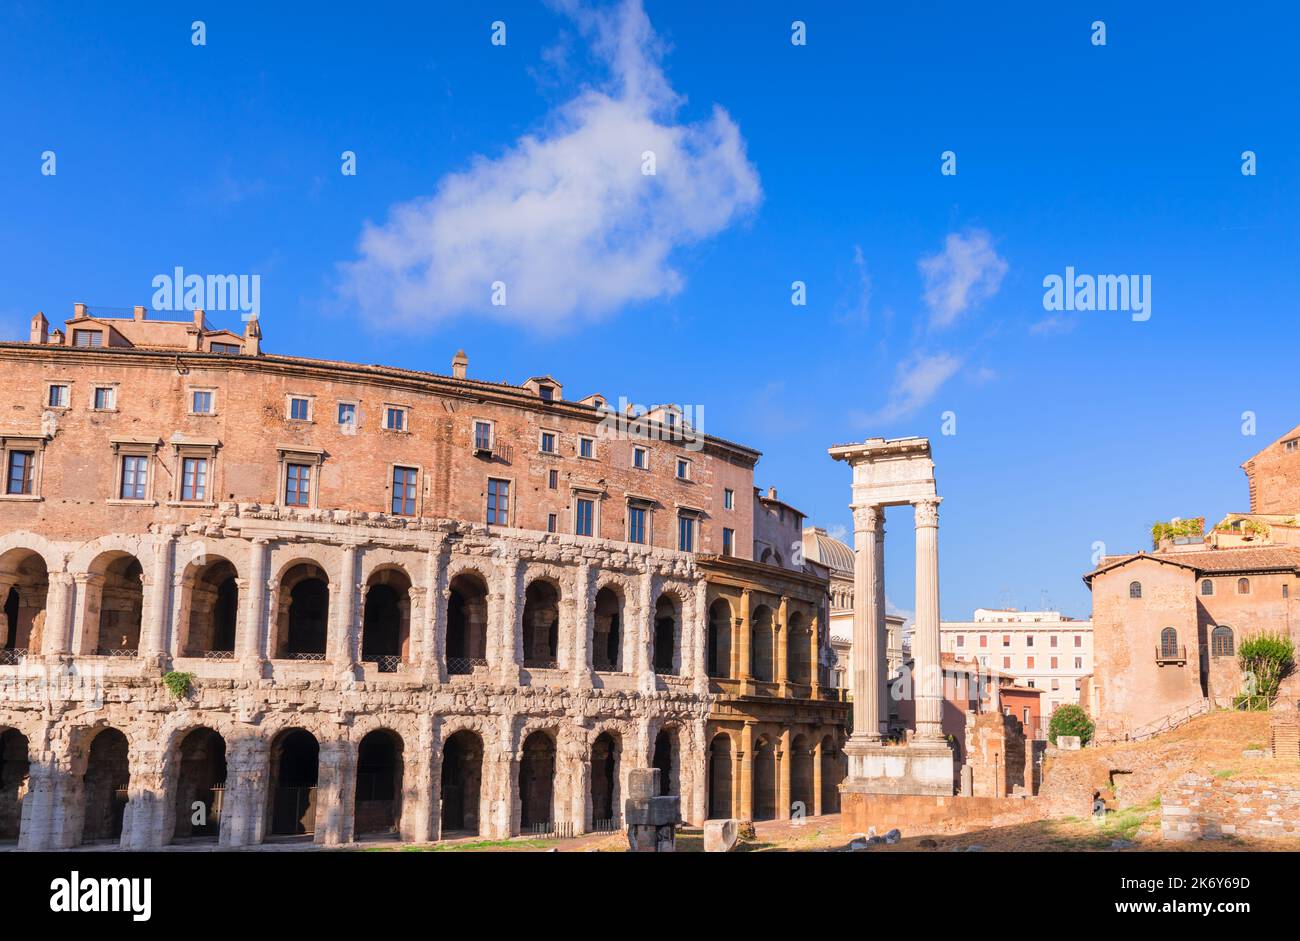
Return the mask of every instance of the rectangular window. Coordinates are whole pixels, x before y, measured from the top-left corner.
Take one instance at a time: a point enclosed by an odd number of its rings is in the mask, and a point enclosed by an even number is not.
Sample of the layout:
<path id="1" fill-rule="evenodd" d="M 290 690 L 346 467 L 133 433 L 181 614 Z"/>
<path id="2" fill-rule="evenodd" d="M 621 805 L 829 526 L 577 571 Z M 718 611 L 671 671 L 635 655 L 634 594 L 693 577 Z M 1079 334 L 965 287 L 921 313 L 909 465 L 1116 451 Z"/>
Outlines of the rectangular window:
<path id="1" fill-rule="evenodd" d="M 1074 660 L 1074 665 L 1075 669 L 1083 669 L 1083 658 L 1077 656 Z"/>
<path id="2" fill-rule="evenodd" d="M 287 464 L 286 475 L 286 488 L 285 501 L 286 505 L 306 507 L 310 505 L 310 488 L 311 468 L 309 464 Z"/>
<path id="3" fill-rule="evenodd" d="M 49 393 L 47 403 L 49 407 L 60 408 L 64 408 L 68 406 L 69 398 L 69 386 L 61 384 L 54 384 L 49 387 Z"/>
<path id="4" fill-rule="evenodd" d="M 477 451 L 490 451 L 492 448 L 492 426 L 489 422 L 481 421 L 474 422 L 474 446 Z"/>
<path id="5" fill-rule="evenodd" d="M 6 479 L 6 493 L 13 495 L 32 495 L 33 487 L 35 451 L 10 451 L 9 456 Z"/>
<path id="6" fill-rule="evenodd" d="M 547 523 L 547 531 L 554 534 L 557 530 L 558 519 L 557 518 L 557 514 L 552 513 L 548 514 Z"/>
<path id="7" fill-rule="evenodd" d="M 957 635 L 956 640 L 956 647 L 960 648 L 964 647 L 964 635 Z"/>
<path id="8" fill-rule="evenodd" d="M 724 509 L 730 510 L 734 508 L 734 490 L 728 488 L 724 490 Z"/>
<path id="9" fill-rule="evenodd" d="M 687 516 L 681 516 L 679 519 L 679 550 L 686 552 L 693 552 L 695 539 L 695 519 Z"/>
<path id="10" fill-rule="evenodd" d="M 392 501 L 392 515 L 415 515 L 416 499 L 417 469 L 408 467 L 394 467 L 393 472 Z"/>
<path id="11" fill-rule="evenodd" d="M 226 354 L 239 354 L 242 346 L 235 344 L 212 342 L 210 348 L 211 353 Z"/>
<path id="12" fill-rule="evenodd" d="M 723 537 L 722 554 L 725 556 L 732 556 L 734 553 L 734 529 L 723 527 Z"/>
<path id="13" fill-rule="evenodd" d="M 641 507 L 628 507 L 628 542 L 640 544 L 646 544 L 646 517 L 647 511 Z"/>
<path id="14" fill-rule="evenodd" d="M 1059 664 L 1058 663 L 1059 658 L 1054 656 L 1050 658 L 1050 669 L 1057 669 Z"/>
<path id="15" fill-rule="evenodd" d="M 542 432 L 540 438 L 540 450 L 545 453 L 556 453 L 556 437 L 555 433 L 549 432 Z"/>
<path id="16" fill-rule="evenodd" d="M 594 511 L 595 505 L 593 500 L 580 498 L 576 501 L 575 518 L 575 535 L 592 536 L 594 531 Z"/>
<path id="17" fill-rule="evenodd" d="M 1004 648 L 1010 646 L 1010 635 L 1003 635 L 1002 641 L 1002 645 Z"/>
<path id="18" fill-rule="evenodd" d="M 634 447 L 633 454 L 633 467 L 637 469 L 648 469 L 648 450 L 642 447 Z"/>
<path id="19" fill-rule="evenodd" d="M 1032 656 L 1028 656 L 1026 659 L 1026 669 L 1031 670 L 1035 668 L 1035 658 Z"/>
<path id="20" fill-rule="evenodd" d="M 120 498 L 124 500 L 143 500 L 146 496 L 148 458 L 140 455 L 123 455 L 122 460 L 122 469 Z"/>
<path id="21" fill-rule="evenodd" d="M 1074 635 L 1074 646 L 1079 649 L 1082 645 L 1082 635 Z"/>
<path id="22" fill-rule="evenodd" d="M 579 456 L 588 459 L 594 458 L 594 439 L 584 437 L 579 438 Z"/>
<path id="23" fill-rule="evenodd" d="M 406 431 L 406 409 L 399 407 L 394 407 L 390 406 L 385 408 L 385 423 L 384 427 L 388 430 L 401 431 Z"/>
<path id="24" fill-rule="evenodd" d="M 212 414 L 213 408 L 213 392 L 204 390 L 195 390 L 192 394 L 192 405 L 191 410 L 193 414 L 200 415 Z"/>
<path id="25" fill-rule="evenodd" d="M 987 635 L 980 635 L 979 640 L 979 647 L 983 648 L 987 647 Z"/>
<path id="26" fill-rule="evenodd" d="M 1011 658 L 1008 656 L 1003 656 L 1003 669 L 1011 669 Z"/>
<path id="27" fill-rule="evenodd" d="M 108 410 L 112 410 L 115 406 L 115 389 L 112 387 L 96 387 L 94 390 L 94 408 L 101 411 Z"/>
<path id="28" fill-rule="evenodd" d="M 310 417 L 310 403 L 308 399 L 297 397 L 291 397 L 289 404 L 289 416 L 290 420 L 301 421 L 308 421 Z"/>
<path id="29" fill-rule="evenodd" d="M 1023 717 L 1022 722 L 1024 726 L 1028 727 L 1030 721 L 1030 711 L 1029 707 L 1024 707 L 1022 714 Z"/>
<path id="30" fill-rule="evenodd" d="M 549 489 L 558 489 L 558 469 L 551 469 L 548 473 L 548 485 Z"/>
<path id="31" fill-rule="evenodd" d="M 688 460 L 679 458 L 676 463 L 677 470 L 676 475 L 678 479 L 686 480 L 690 480 L 690 461 Z"/>
<path id="32" fill-rule="evenodd" d="M 538 388 L 539 396 L 542 401 L 549 402 L 553 401 L 554 390 L 553 387 L 546 385 L 540 385 Z"/>
<path id="33" fill-rule="evenodd" d="M 203 502 L 206 498 L 206 491 L 208 468 L 208 460 L 204 458 L 184 458 L 183 462 L 182 485 L 182 501 L 189 502 Z"/>
<path id="34" fill-rule="evenodd" d="M 1034 635 L 1026 635 L 1026 647 L 1034 647 Z"/>
<path id="35" fill-rule="evenodd" d="M 357 406 L 353 403 L 339 403 L 338 408 L 338 424 L 341 426 L 350 426 L 355 427 Z"/>
<path id="36" fill-rule="evenodd" d="M 1050 646 L 1054 648 L 1058 647 L 1058 638 L 1056 635 L 1052 635 L 1050 639 Z"/>
<path id="37" fill-rule="evenodd" d="M 85 348 L 101 347 L 103 342 L 103 332 L 95 330 L 82 330 L 78 329 L 73 331 L 73 346 Z"/>
<path id="38" fill-rule="evenodd" d="M 1051 681 L 1051 690 L 1059 690 L 1060 686 L 1059 679 L 1054 677 Z"/>
<path id="39" fill-rule="evenodd" d="M 506 526 L 509 520 L 509 481 L 489 479 L 488 484 L 487 511 L 487 523 Z"/>

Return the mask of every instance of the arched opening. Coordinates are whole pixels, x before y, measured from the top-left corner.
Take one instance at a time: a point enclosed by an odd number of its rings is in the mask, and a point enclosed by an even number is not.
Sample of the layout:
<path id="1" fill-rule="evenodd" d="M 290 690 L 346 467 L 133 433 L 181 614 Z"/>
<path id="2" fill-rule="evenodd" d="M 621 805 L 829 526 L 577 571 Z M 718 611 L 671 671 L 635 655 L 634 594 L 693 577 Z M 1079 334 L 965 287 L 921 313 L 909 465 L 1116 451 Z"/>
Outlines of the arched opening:
<path id="1" fill-rule="evenodd" d="M 405 572 L 396 568 L 383 568 L 370 576 L 364 601 L 362 644 L 362 661 L 376 663 L 380 672 L 395 672 L 409 657 L 410 622 L 411 612 L 411 582 Z"/>
<path id="2" fill-rule="evenodd" d="M 1213 657 L 1235 657 L 1234 633 L 1228 625 L 1220 625 L 1213 628 L 1211 639 L 1211 651 Z"/>
<path id="3" fill-rule="evenodd" d="M 1248 578 L 1243 577 L 1238 579 L 1237 586 L 1237 590 L 1239 594 L 1250 594 L 1250 582 Z"/>
<path id="4" fill-rule="evenodd" d="M 774 742 L 766 736 L 762 736 L 755 745 L 753 767 L 753 819 L 758 820 L 775 819 L 777 811 L 777 791 L 776 752 Z"/>
<path id="5" fill-rule="evenodd" d="M 751 675 L 757 681 L 770 682 L 774 679 L 773 666 L 773 619 L 771 609 L 765 605 L 759 605 L 751 614 Z"/>
<path id="6" fill-rule="evenodd" d="M 94 605 L 98 604 L 98 616 L 92 620 L 97 629 L 91 650 L 99 656 L 136 657 L 139 652 L 143 604 L 143 570 L 139 561 L 131 554 L 115 552 L 101 555 L 90 567 L 91 574 L 100 577 L 90 579 L 88 585 L 97 585 L 97 592 L 92 590 L 88 597 L 87 625 L 92 623 L 91 613 Z"/>
<path id="7" fill-rule="evenodd" d="M 178 840 L 191 838 L 218 839 L 227 772 L 225 742 L 221 735 L 206 726 L 189 731 L 179 744 L 179 764 L 176 793 L 176 818 L 173 838 Z"/>
<path id="8" fill-rule="evenodd" d="M 29 770 L 28 739 L 21 733 L 11 728 L 0 733 L 0 841 L 13 841 L 19 838 L 23 802 L 29 786 Z"/>
<path id="9" fill-rule="evenodd" d="M 593 744 L 591 755 L 591 793 L 593 829 L 599 831 L 612 831 L 619 827 L 618 799 L 619 759 L 619 748 L 614 736 L 604 731 Z"/>
<path id="10" fill-rule="evenodd" d="M 680 756 L 678 742 L 678 734 L 676 728 L 663 728 L 656 737 L 653 755 L 652 766 L 660 771 L 660 796 L 680 795 Z"/>
<path id="11" fill-rule="evenodd" d="M 794 612 L 789 616 L 787 659 L 787 673 L 789 682 L 797 684 L 812 685 L 811 633 L 808 620 L 801 612 Z"/>
<path id="12" fill-rule="evenodd" d="M 324 570 L 314 563 L 304 562 L 292 566 L 283 576 L 280 583 L 276 657 L 280 659 L 309 660 L 324 660 L 327 640 L 329 608 L 329 580 Z"/>
<path id="13" fill-rule="evenodd" d="M 48 572 L 43 556 L 31 550 L 12 549 L 0 556 L 0 597 L 3 601 L 3 612 L 0 616 L 0 631 L 3 647 L 0 651 L 0 664 L 16 664 L 22 656 L 39 653 L 43 640 L 48 587 Z"/>
<path id="14" fill-rule="evenodd" d="M 556 746 L 550 735 L 543 731 L 537 731 L 528 736 L 524 743 L 518 781 L 521 813 L 521 827 L 524 832 L 541 833 L 549 832 L 553 826 L 553 804 Z"/>
<path id="15" fill-rule="evenodd" d="M 82 844 L 108 841 L 120 841 L 130 781 L 128 740 L 121 731 L 111 728 L 104 728 L 95 735 L 90 744 L 83 786 L 83 796 L 85 807 L 81 840 Z"/>
<path id="16" fill-rule="evenodd" d="M 488 614 L 486 585 L 478 574 L 466 572 L 456 576 L 450 581 L 447 614 L 447 633 L 446 646 L 447 672 L 452 675 L 464 675 L 473 673 L 475 666 L 487 666 L 486 653 L 487 621 Z"/>
<path id="17" fill-rule="evenodd" d="M 730 737 L 720 732 L 710 743 L 708 772 L 709 782 L 709 819 L 726 819 L 734 816 L 733 801 L 733 761 Z"/>
<path id="18" fill-rule="evenodd" d="M 654 646 L 653 659 L 655 673 L 673 674 L 677 672 L 676 663 L 678 608 L 676 601 L 672 596 L 665 594 L 660 596 L 656 604 L 654 631 Z"/>
<path id="19" fill-rule="evenodd" d="M 616 672 L 621 670 L 622 652 L 622 599 L 616 591 L 608 586 L 600 589 L 595 598 L 592 653 L 593 665 L 597 671 Z"/>
<path id="20" fill-rule="evenodd" d="M 814 775 L 812 747 L 806 736 L 796 735 L 792 743 L 789 758 L 791 763 L 790 774 L 790 789 L 791 815 L 813 816 L 815 807 L 814 796 Z"/>
<path id="21" fill-rule="evenodd" d="M 733 614 L 730 604 L 724 599 L 719 598 L 711 604 L 708 614 L 708 634 L 706 664 L 707 675 L 713 677 L 729 677 L 731 670 L 731 639 Z"/>
<path id="22" fill-rule="evenodd" d="M 1129 588 L 1129 597 L 1133 599 L 1140 599 L 1142 596 L 1142 587 L 1140 582 L 1135 581 L 1130 583 Z"/>
<path id="23" fill-rule="evenodd" d="M 523 658 L 525 668 L 555 668 L 558 664 L 558 649 L 559 593 L 553 584 L 544 580 L 535 580 L 526 587 L 523 615 Z"/>
<path id="24" fill-rule="evenodd" d="M 474 732 L 462 730 L 449 737 L 444 745 L 441 776 L 441 819 L 443 836 L 479 835 L 479 828 L 483 749 L 482 740 Z"/>
<path id="25" fill-rule="evenodd" d="M 396 834 L 400 825 L 403 769 L 403 740 L 395 732 L 385 729 L 377 729 L 367 734 L 360 742 L 358 749 L 354 831 L 358 836 L 365 835 Z"/>
<path id="26" fill-rule="evenodd" d="M 319 759 L 319 744 L 314 736 L 302 729 L 296 728 L 283 731 L 273 741 L 270 753 L 271 835 L 288 836 L 314 833 Z"/>
<path id="27" fill-rule="evenodd" d="M 1201 594 L 1204 596 L 1210 596 L 1214 594 L 1214 585 L 1212 580 L 1208 578 L 1201 580 Z"/>
<path id="28" fill-rule="evenodd" d="M 825 736 L 822 741 L 821 754 L 821 775 L 822 805 L 823 813 L 837 813 L 839 809 L 839 793 L 838 786 L 842 776 L 840 759 L 834 740 L 829 736 Z"/>
<path id="29" fill-rule="evenodd" d="M 1177 636 L 1176 630 L 1170 626 L 1162 630 L 1160 637 L 1160 654 L 1162 659 L 1175 659 L 1179 656 Z"/>
<path id="30" fill-rule="evenodd" d="M 233 659 L 239 598 L 236 569 L 228 560 L 219 558 L 210 561 L 188 574 L 183 583 L 183 596 L 187 595 L 189 615 L 182 656 L 215 659 Z"/>

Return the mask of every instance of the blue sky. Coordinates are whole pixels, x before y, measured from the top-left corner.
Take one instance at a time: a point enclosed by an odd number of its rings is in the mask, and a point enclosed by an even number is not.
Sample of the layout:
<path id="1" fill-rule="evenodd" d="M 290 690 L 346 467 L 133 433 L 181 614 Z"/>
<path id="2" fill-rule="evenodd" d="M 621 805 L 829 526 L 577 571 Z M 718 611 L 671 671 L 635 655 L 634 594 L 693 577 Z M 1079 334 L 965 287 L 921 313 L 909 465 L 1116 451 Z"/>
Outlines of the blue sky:
<path id="1" fill-rule="evenodd" d="M 1152 520 L 1246 509 L 1243 459 L 1300 421 L 1285 353 L 1297 345 L 1298 92 L 1297 13 L 1287 5 L 1063 3 L 852 5 L 834 2 L 646 2 L 640 5 L 497 2 L 315 6 L 225 3 L 198 7 L 7 4 L 0 19 L 0 336 L 22 338 L 36 309 L 62 320 L 75 300 L 117 308 L 150 303 L 152 278 L 181 264 L 190 273 L 259 273 L 268 350 L 443 371 L 462 345 L 476 377 L 516 382 L 549 371 L 570 394 L 703 405 L 706 430 L 763 450 L 757 479 L 831 529 L 849 525 L 847 469 L 824 456 L 827 445 L 877 435 L 927 434 L 934 442 L 940 493 L 942 615 L 961 619 L 977 606 L 1054 606 L 1086 617 L 1090 599 L 1080 580 L 1097 540 L 1113 552 L 1144 547 Z M 1151 275 L 1151 320 L 1136 323 L 1124 312 L 1047 314 L 1042 279 L 1065 271 Z M 898 609 L 912 610 L 910 512 L 888 514 L 887 593 Z M 499 268 L 511 293 L 506 308 L 491 307 L 486 281 Z M 661 163 L 652 181 L 638 171 L 649 140 Z M 791 21 L 807 23 L 807 45 L 791 45 Z M 940 174 L 942 151 L 956 152 L 957 175 Z M 1258 175 L 1242 175 L 1242 151 L 1257 153 Z M 357 153 L 356 176 L 340 173 L 342 151 Z M 793 281 L 807 284 L 807 306 L 790 304 Z M 1093 20 L 1106 22 L 1106 46 L 1091 44 Z M 191 44 L 192 20 L 206 24 L 206 46 Z M 506 45 L 491 44 L 492 21 L 506 23 Z M 44 151 L 56 153 L 57 175 L 41 175 Z M 1257 436 L 1243 436 L 1241 414 L 1257 415 Z M 956 435 L 941 434 L 947 411 L 956 414 Z"/>

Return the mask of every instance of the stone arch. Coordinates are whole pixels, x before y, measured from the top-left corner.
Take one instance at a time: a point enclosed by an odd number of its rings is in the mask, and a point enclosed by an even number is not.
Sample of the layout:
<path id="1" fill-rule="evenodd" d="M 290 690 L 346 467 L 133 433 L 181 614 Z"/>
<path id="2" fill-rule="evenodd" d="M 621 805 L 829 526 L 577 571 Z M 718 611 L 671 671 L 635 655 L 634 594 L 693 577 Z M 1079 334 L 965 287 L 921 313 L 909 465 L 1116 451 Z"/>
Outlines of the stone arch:
<path id="1" fill-rule="evenodd" d="M 80 653 L 87 655 L 134 657 L 139 655 L 143 621 L 145 572 L 140 558 L 134 553 L 118 548 L 110 548 L 96 555 L 85 568 L 81 645 Z"/>
<path id="2" fill-rule="evenodd" d="M 811 632 L 809 619 L 801 611 L 792 611 L 789 616 L 786 640 L 787 644 L 787 672 L 789 682 L 807 686 L 811 685 L 813 680 L 813 664 L 811 650 Z"/>
<path id="3" fill-rule="evenodd" d="M 795 813 L 794 807 L 801 804 L 803 816 L 812 816 L 815 808 L 814 781 L 814 759 L 812 743 L 807 735 L 799 734 L 793 738 L 788 759 L 790 763 L 790 792 L 791 814 Z"/>
<path id="4" fill-rule="evenodd" d="M 268 780 L 267 833 L 273 836 L 290 836 L 315 833 L 317 784 L 319 777 L 320 743 L 318 737 L 299 725 L 281 729 L 272 739 L 268 756 L 269 767 Z"/>
<path id="5" fill-rule="evenodd" d="M 440 789 L 441 801 L 441 830 L 444 837 L 450 834 L 477 835 L 481 833 L 483 817 L 482 806 L 486 790 L 484 786 L 484 740 L 478 731 L 462 725 L 446 736 L 442 746 Z"/>
<path id="6" fill-rule="evenodd" d="M 595 670 L 605 672 L 618 672 L 623 669 L 626 596 L 617 582 L 604 585 L 597 590 L 594 605 L 593 635 L 591 648 L 592 662 Z"/>
<path id="7" fill-rule="evenodd" d="M 535 668 L 554 668 L 558 665 L 561 589 L 559 581 L 549 576 L 542 575 L 530 579 L 525 590 L 522 614 L 522 641 L 524 666 Z"/>
<path id="8" fill-rule="evenodd" d="M 553 729 L 539 727 L 523 738 L 518 755 L 518 783 L 520 832 L 548 833 L 556 821 L 556 802 L 557 738 Z"/>
<path id="9" fill-rule="evenodd" d="M 706 657 L 706 671 L 708 676 L 722 678 L 731 676 L 731 663 L 733 612 L 730 602 L 726 599 L 718 597 L 710 605 L 708 611 L 708 633 Z"/>
<path id="10" fill-rule="evenodd" d="M 446 621 L 446 658 L 447 672 L 452 675 L 473 673 L 475 667 L 487 667 L 487 643 L 489 616 L 489 582 L 481 572 L 469 566 L 462 566 L 448 581 Z"/>
<path id="11" fill-rule="evenodd" d="M 679 727 L 674 723 L 664 723 L 655 736 L 651 759 L 651 766 L 660 770 L 660 796 L 674 795 L 682 796 L 682 757 L 681 734 Z"/>
<path id="12" fill-rule="evenodd" d="M 777 773 L 776 740 L 764 733 L 755 742 L 752 769 L 753 819 L 758 820 L 774 819 L 777 815 L 778 792 L 777 787 Z"/>
<path id="13" fill-rule="evenodd" d="M 708 818 L 713 819 L 724 819 L 736 816 L 735 803 L 733 744 L 731 736 L 726 731 L 718 731 L 710 741 L 708 755 Z"/>
<path id="14" fill-rule="evenodd" d="M 358 836 L 369 834 L 399 834 L 403 807 L 404 743 L 402 736 L 391 728 L 382 727 L 371 730 L 361 738 L 357 751 L 354 830 Z"/>
<path id="15" fill-rule="evenodd" d="M 28 791 L 30 766 L 29 739 L 23 732 L 11 726 L 0 726 L 0 841 L 17 841 L 20 836 L 23 803 Z"/>
<path id="16" fill-rule="evenodd" d="M 29 654 L 39 654 L 44 640 L 45 614 L 48 602 L 50 571 L 45 555 L 33 548 L 15 546 L 0 553 L 0 654 L 0 664 L 17 662 L 20 657 Z"/>
<path id="17" fill-rule="evenodd" d="M 239 574 L 233 562 L 223 556 L 213 555 L 191 561 L 181 573 L 180 627 L 183 633 L 179 639 L 179 654 L 184 657 L 209 657 L 213 659 L 234 659 L 240 610 Z"/>
<path id="18" fill-rule="evenodd" d="M 0 536 L 0 558 L 4 558 L 13 550 L 20 550 L 24 553 L 33 552 L 41 557 L 47 572 L 61 572 L 65 570 L 67 562 L 67 553 L 45 537 L 27 530 L 16 530 Z"/>
<path id="19" fill-rule="evenodd" d="M 313 560 L 304 559 L 284 564 L 277 578 L 275 632 L 271 648 L 276 659 L 324 660 L 327 652 L 329 615 L 331 603 L 330 579 L 325 569 Z"/>
<path id="20" fill-rule="evenodd" d="M 81 793 L 83 810 L 79 843 L 84 844 L 121 840 L 131 775 L 130 761 L 131 745 L 126 734 L 116 728 L 107 725 L 86 730 L 84 768 Z"/>
<path id="21" fill-rule="evenodd" d="M 403 567 L 395 563 L 387 563 L 373 569 L 367 579 L 362 605 L 362 617 L 361 658 L 363 662 L 375 662 L 381 672 L 396 672 L 400 664 L 410 659 L 411 617 L 413 581 Z"/>
<path id="22" fill-rule="evenodd" d="M 751 675 L 756 681 L 767 682 L 773 681 L 775 664 L 773 638 L 773 613 L 771 608 L 765 604 L 760 604 L 752 610 L 750 628 L 751 634 Z"/>
<path id="23" fill-rule="evenodd" d="M 617 828 L 621 819 L 620 806 L 621 802 L 620 773 L 622 762 L 622 739 L 618 734 L 607 729 L 600 732 L 592 743 L 590 753 L 590 765 L 591 769 L 589 790 L 592 828 L 599 830 L 612 830 Z"/>
<path id="24" fill-rule="evenodd" d="M 675 675 L 680 672 L 681 656 L 681 633 L 683 604 L 680 595 L 674 590 L 669 589 L 662 592 L 656 601 L 655 609 L 652 665 L 656 673 Z"/>
<path id="25" fill-rule="evenodd" d="M 196 839 L 215 840 L 219 837 L 227 773 L 226 755 L 227 749 L 224 736 L 210 726 L 200 725 L 187 728 L 175 734 L 169 751 L 172 755 L 166 778 L 174 777 L 174 824 L 169 833 L 170 840 Z"/>

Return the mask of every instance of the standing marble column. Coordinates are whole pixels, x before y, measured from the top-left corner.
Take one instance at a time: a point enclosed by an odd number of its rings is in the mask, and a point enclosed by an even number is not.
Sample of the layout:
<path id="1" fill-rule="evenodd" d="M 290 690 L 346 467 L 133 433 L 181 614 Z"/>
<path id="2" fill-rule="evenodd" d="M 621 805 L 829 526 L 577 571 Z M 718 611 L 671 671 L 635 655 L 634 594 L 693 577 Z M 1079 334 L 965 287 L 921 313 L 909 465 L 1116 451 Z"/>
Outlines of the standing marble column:
<path id="1" fill-rule="evenodd" d="M 853 633 L 852 652 L 853 738 L 860 742 L 874 742 L 880 740 L 880 689 L 883 664 L 879 663 L 876 637 L 877 584 L 875 575 L 882 544 L 876 538 L 876 532 L 883 528 L 883 511 L 878 505 L 854 506 L 855 542 Z"/>
<path id="2" fill-rule="evenodd" d="M 149 596 L 148 617 L 142 619 L 148 627 L 140 641 L 140 657 L 147 662 L 160 665 L 166 651 L 166 630 L 170 606 L 168 602 L 171 584 L 176 533 L 170 530 L 161 534 L 155 542 L 153 564 L 148 580 Z"/>
<path id="3" fill-rule="evenodd" d="M 943 741 L 942 720 L 942 678 L 940 660 L 940 629 L 937 534 L 939 497 L 929 497 L 915 503 L 916 579 L 916 608 L 912 655 L 914 663 L 913 691 L 916 698 L 916 735 L 919 740 L 928 742 Z"/>
<path id="4" fill-rule="evenodd" d="M 333 635 L 329 640 L 330 658 L 336 671 L 352 671 L 359 658 L 359 624 L 357 598 L 359 591 L 357 576 L 357 547 L 355 543 L 347 542 L 341 547 L 340 578 L 338 593 L 338 608 Z"/>
<path id="5" fill-rule="evenodd" d="M 260 677 L 264 660 L 264 639 L 266 628 L 264 621 L 267 593 L 267 550 L 269 539 L 255 538 L 250 542 L 248 588 L 245 600 L 240 649 L 243 669 Z"/>
<path id="6" fill-rule="evenodd" d="M 886 620 L 886 603 L 884 557 L 885 529 L 883 515 L 874 535 L 876 549 L 873 581 L 875 588 L 873 600 L 875 624 L 878 674 L 880 678 L 878 695 L 879 705 L 879 726 L 882 736 L 889 735 L 891 694 L 888 679 L 890 674 L 888 654 L 888 626 Z"/>
<path id="7" fill-rule="evenodd" d="M 72 649 L 72 621 L 73 607 L 71 601 L 74 577 L 66 572 L 49 572 L 44 628 L 40 651 L 33 649 L 29 651 L 31 655 L 57 656 L 70 653 Z"/>

